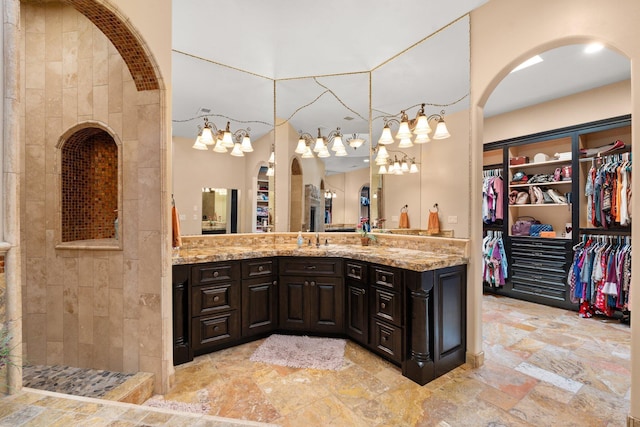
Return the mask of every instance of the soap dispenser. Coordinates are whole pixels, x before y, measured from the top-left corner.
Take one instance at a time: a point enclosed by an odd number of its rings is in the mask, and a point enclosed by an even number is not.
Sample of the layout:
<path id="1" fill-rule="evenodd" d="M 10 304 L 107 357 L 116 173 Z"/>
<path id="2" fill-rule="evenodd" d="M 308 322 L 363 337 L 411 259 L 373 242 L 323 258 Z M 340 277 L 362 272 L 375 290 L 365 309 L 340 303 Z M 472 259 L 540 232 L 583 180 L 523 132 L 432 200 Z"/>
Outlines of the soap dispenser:
<path id="1" fill-rule="evenodd" d="M 297 237 L 297 244 L 298 248 L 301 248 L 304 242 L 301 232 L 300 230 Z"/>

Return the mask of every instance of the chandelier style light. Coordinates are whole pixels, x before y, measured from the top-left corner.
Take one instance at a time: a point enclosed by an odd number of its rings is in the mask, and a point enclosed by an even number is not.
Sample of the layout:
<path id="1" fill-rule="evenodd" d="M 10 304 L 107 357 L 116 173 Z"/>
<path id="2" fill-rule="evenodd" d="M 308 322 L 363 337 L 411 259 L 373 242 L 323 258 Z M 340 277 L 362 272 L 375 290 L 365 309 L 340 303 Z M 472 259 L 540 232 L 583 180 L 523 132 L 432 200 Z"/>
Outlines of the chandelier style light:
<path id="1" fill-rule="evenodd" d="M 195 142 L 192 148 L 199 150 L 208 150 L 208 146 L 213 146 L 213 151 L 219 153 L 226 153 L 230 147 L 232 150 L 230 154 L 237 157 L 243 157 L 245 152 L 253 152 L 250 136 L 250 128 L 244 129 L 239 129 L 232 133 L 230 130 L 230 122 L 228 121 L 224 130 L 220 130 L 211 122 L 205 117 L 203 127 L 198 126 L 198 134 Z"/>
<path id="2" fill-rule="evenodd" d="M 433 114 L 426 117 L 424 109 L 426 104 L 422 104 L 414 120 L 409 120 L 408 116 L 403 109 L 400 114 L 401 117 L 399 121 L 394 118 L 385 118 L 383 130 L 378 143 L 384 145 L 389 145 L 394 143 L 395 139 L 399 140 L 398 148 L 408 148 L 416 144 L 422 144 L 430 141 L 429 135 L 432 130 L 429 124 L 430 121 L 437 120 L 435 133 L 433 135 L 432 139 L 444 139 L 450 137 L 444 118 L 444 109 L 438 114 Z M 394 139 L 392 135 L 390 125 L 397 123 L 399 127 Z M 415 134 L 415 140 L 411 140 Z"/>
<path id="3" fill-rule="evenodd" d="M 410 158 L 405 152 L 398 152 L 401 156 L 400 161 L 395 153 L 392 161 L 384 145 L 379 145 L 377 150 L 384 149 L 388 156 L 384 159 L 376 160 L 376 165 L 379 165 L 378 174 L 381 175 L 390 174 L 397 175 L 402 175 L 406 173 L 418 173 L 419 171 L 415 158 Z"/>
<path id="4" fill-rule="evenodd" d="M 342 134 L 339 126 L 337 129 L 331 132 L 325 137 L 321 135 L 321 129 L 318 127 L 318 134 L 314 141 L 314 137 L 305 132 L 299 131 L 299 139 L 296 147 L 295 152 L 302 155 L 302 158 L 314 158 L 316 153 L 317 157 L 322 158 L 330 157 L 331 155 L 330 151 L 335 151 L 334 155 L 339 157 L 348 155 L 342 138 Z"/>

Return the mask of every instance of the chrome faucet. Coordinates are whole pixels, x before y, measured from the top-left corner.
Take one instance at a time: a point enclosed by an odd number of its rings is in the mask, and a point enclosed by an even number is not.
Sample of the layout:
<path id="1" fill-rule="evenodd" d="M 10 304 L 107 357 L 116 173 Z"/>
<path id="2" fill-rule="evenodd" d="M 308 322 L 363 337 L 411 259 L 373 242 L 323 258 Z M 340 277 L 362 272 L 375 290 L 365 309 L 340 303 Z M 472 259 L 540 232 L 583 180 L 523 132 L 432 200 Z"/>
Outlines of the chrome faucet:
<path id="1" fill-rule="evenodd" d="M 319 247 L 320 246 L 320 242 L 319 233 L 317 233 L 315 234 L 316 240 L 316 247 Z"/>

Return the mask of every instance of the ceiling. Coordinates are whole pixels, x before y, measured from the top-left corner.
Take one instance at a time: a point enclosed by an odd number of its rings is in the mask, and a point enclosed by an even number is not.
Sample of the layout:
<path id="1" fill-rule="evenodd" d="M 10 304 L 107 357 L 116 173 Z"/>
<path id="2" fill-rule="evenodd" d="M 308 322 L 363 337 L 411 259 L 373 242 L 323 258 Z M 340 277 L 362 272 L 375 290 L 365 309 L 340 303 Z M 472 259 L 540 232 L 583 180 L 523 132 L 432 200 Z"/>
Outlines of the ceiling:
<path id="1" fill-rule="evenodd" d="M 232 130 L 249 127 L 254 141 L 270 131 L 275 116 L 287 120 L 297 130 L 316 135 L 318 127 L 325 136 L 338 127 L 345 134 L 359 133 L 369 142 L 369 100 L 372 106 L 373 140 L 378 138 L 383 115 L 397 115 L 401 109 L 410 109 L 409 115 L 415 114 L 419 103 L 431 103 L 427 115 L 445 109 L 447 114 L 468 108 L 469 74 L 469 22 L 467 13 L 487 0 L 353 0 L 349 1 L 273 0 L 182 0 L 173 4 L 173 48 L 172 63 L 173 135 L 194 138 L 205 114 L 220 128 L 230 119 Z M 542 53 L 543 62 L 508 75 L 491 95 L 485 108 L 487 117 L 629 78 L 631 65 L 625 57 L 605 49 L 597 54 L 585 55 L 581 46 L 569 46 Z M 368 145 L 357 150 L 349 149 L 349 156 L 324 159 L 329 174 L 366 166 Z M 369 92 L 369 70 L 371 74 L 371 100 Z"/>

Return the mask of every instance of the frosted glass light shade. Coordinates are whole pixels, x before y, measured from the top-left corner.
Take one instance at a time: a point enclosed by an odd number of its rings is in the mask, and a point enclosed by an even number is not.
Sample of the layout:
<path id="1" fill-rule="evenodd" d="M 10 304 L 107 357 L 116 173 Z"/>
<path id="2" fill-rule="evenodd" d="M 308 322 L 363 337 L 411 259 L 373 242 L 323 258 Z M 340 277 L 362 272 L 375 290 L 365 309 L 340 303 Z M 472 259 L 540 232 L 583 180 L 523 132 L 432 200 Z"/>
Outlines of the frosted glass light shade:
<path id="1" fill-rule="evenodd" d="M 202 137 L 198 136 L 192 147 L 193 148 L 199 150 L 208 150 L 208 146 L 202 142 L 201 138 Z"/>
<path id="2" fill-rule="evenodd" d="M 247 136 L 244 136 L 242 140 L 241 149 L 244 152 L 253 152 L 253 149 L 250 138 L 247 134 Z"/>
<path id="3" fill-rule="evenodd" d="M 233 156 L 240 157 L 244 156 L 244 154 L 242 150 L 241 145 L 240 143 L 235 143 L 233 149 L 230 154 Z"/>
<path id="4" fill-rule="evenodd" d="M 412 135 L 407 121 L 402 121 L 400 124 L 399 129 L 396 135 L 396 139 L 402 139 L 411 138 Z"/>
<path id="5" fill-rule="evenodd" d="M 319 158 L 323 158 L 330 157 L 330 153 L 327 147 L 325 146 L 317 154 Z"/>
<path id="6" fill-rule="evenodd" d="M 430 133 L 432 129 L 430 128 L 427 117 L 423 114 L 418 116 L 414 130 L 414 134 L 418 135 L 422 135 Z"/>
<path id="7" fill-rule="evenodd" d="M 308 146 L 307 146 L 305 151 L 302 156 L 302 158 L 314 158 L 314 155 L 310 147 Z"/>
<path id="8" fill-rule="evenodd" d="M 337 135 L 334 139 L 332 147 L 332 151 L 338 152 L 341 151 L 345 151 L 345 147 L 343 143 L 342 139 L 340 135 Z"/>
<path id="9" fill-rule="evenodd" d="M 409 171 L 409 167 L 406 161 L 403 161 L 401 164 L 401 171 L 403 172 L 407 172 Z"/>
<path id="10" fill-rule="evenodd" d="M 326 144 L 325 146 L 324 138 L 320 137 L 319 136 L 316 140 L 316 142 L 313 151 L 317 153 L 318 153 L 324 149 L 326 149 Z"/>
<path id="11" fill-rule="evenodd" d="M 222 142 L 223 141 L 219 139 L 217 140 L 214 148 L 213 151 L 219 153 L 226 153 L 227 151 L 227 149 Z"/>
<path id="12" fill-rule="evenodd" d="M 412 163 L 409 170 L 409 173 L 418 173 L 419 171 L 417 165 L 414 163 Z"/>
<path id="13" fill-rule="evenodd" d="M 305 140 L 301 138 L 298 142 L 296 147 L 295 152 L 299 154 L 304 154 L 307 148 Z"/>
<path id="14" fill-rule="evenodd" d="M 349 144 L 352 148 L 356 149 L 363 145 L 364 141 L 364 139 L 360 138 L 356 138 L 349 140 Z"/>
<path id="15" fill-rule="evenodd" d="M 409 148 L 413 146 L 413 144 L 410 138 L 402 138 L 398 146 L 398 148 Z"/>
<path id="16" fill-rule="evenodd" d="M 383 145 L 382 145 L 378 147 L 378 151 L 375 159 L 377 163 L 378 161 L 379 160 L 385 160 L 389 158 L 389 154 L 385 146 Z"/>
<path id="17" fill-rule="evenodd" d="M 387 174 L 387 171 L 386 164 L 381 164 L 378 170 L 378 174 L 383 175 Z"/>
<path id="18" fill-rule="evenodd" d="M 416 136 L 414 140 L 414 144 L 421 144 L 429 142 L 431 140 L 428 134 L 420 134 Z"/>
<path id="19" fill-rule="evenodd" d="M 274 176 L 274 168 L 271 166 L 269 166 L 266 173 L 266 176 L 270 177 Z"/>
<path id="20" fill-rule="evenodd" d="M 340 157 L 347 156 L 348 154 L 346 150 L 343 145 L 343 147 L 342 148 L 336 151 L 335 155 L 338 157 Z"/>
<path id="21" fill-rule="evenodd" d="M 434 140 L 443 139 L 450 137 L 450 134 L 443 119 L 439 119 L 436 128 L 433 138 Z"/>
<path id="22" fill-rule="evenodd" d="M 207 145 L 213 145 L 215 142 L 212 131 L 209 127 L 204 127 L 202 131 L 201 137 L 200 137 L 202 142 Z"/>
<path id="23" fill-rule="evenodd" d="M 393 144 L 394 140 L 392 136 L 391 131 L 388 125 L 385 125 L 382 132 L 381 136 L 378 142 L 380 144 L 384 145 Z"/>

